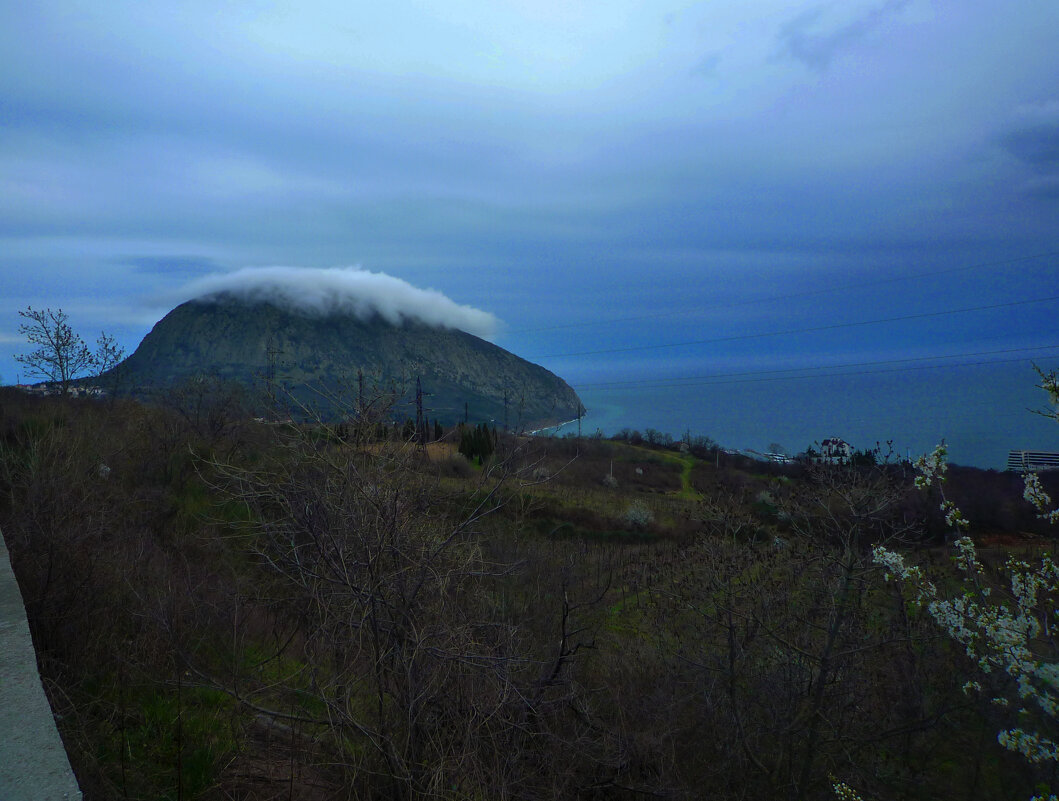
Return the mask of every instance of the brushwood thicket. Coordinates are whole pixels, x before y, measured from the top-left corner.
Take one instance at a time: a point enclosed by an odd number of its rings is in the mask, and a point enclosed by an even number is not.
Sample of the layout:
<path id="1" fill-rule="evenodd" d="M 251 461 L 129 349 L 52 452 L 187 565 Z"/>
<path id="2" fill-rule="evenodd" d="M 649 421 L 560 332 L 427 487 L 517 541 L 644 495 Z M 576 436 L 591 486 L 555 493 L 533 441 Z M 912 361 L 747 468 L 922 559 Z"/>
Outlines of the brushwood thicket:
<path id="1" fill-rule="evenodd" d="M 911 551 L 943 581 L 953 581 L 937 506 L 913 488 L 910 467 L 875 459 L 857 465 L 769 465 L 721 453 L 706 436 L 681 446 L 670 437 L 529 438 L 479 425 L 418 431 L 350 418 L 340 426 L 254 420 L 236 394 L 194 386 L 152 406 L 121 400 L 39 398 L 0 389 L 0 525 L 24 595 L 44 682 L 86 799 L 259 799 L 832 798 L 832 776 L 877 799 L 1027 799 L 1047 777 L 996 745 L 997 711 L 962 691 L 972 666 L 870 560 L 875 543 Z M 1047 532 L 1022 500 L 1017 476 L 954 467 L 948 492 L 974 521 L 986 565 L 1048 547 Z"/>

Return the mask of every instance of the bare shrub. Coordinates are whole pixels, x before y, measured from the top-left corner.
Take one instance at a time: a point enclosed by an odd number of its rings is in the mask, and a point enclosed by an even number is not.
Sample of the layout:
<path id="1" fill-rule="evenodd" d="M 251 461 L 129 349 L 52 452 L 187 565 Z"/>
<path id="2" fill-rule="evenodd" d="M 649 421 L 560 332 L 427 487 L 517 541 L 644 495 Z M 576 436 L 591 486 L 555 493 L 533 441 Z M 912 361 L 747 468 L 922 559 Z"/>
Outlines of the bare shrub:
<path id="1" fill-rule="evenodd" d="M 301 681 L 324 711 L 298 718 L 331 728 L 335 760 L 360 792 L 384 791 L 393 799 L 475 794 L 487 789 L 490 797 L 533 796 L 529 789 L 554 765 L 583 760 L 553 732 L 556 716 L 564 717 L 573 691 L 568 677 L 583 631 L 574 625 L 581 606 L 565 590 L 560 597 L 558 649 L 527 653 L 515 620 L 497 620 L 491 599 L 512 568 L 486 561 L 478 537 L 478 522 L 499 508 L 506 476 L 500 464 L 490 466 L 470 504 L 454 522 L 437 503 L 435 489 L 413 443 L 385 441 L 343 442 L 293 429 L 267 463 L 251 469 L 218 463 L 213 467 L 225 476 L 223 490 L 249 509 L 248 541 L 286 588 L 285 616 L 298 622 L 298 663 L 304 666 Z M 559 771 L 549 777 L 549 787 L 573 780 L 567 771 Z M 282 712 L 262 710 L 283 722 Z"/>

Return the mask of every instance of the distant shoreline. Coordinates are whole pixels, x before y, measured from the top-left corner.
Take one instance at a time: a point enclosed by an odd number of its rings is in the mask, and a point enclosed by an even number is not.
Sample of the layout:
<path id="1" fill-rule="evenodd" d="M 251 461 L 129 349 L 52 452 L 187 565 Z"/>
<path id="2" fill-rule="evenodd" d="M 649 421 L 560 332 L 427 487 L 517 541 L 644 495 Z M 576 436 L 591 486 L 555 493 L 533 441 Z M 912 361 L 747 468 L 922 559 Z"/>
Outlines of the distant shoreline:
<path id="1" fill-rule="evenodd" d="M 527 432 L 531 436 L 550 429 L 554 429 L 557 433 L 564 426 L 577 422 L 578 418 L 574 418 L 572 419 L 552 425 L 546 426 Z"/>

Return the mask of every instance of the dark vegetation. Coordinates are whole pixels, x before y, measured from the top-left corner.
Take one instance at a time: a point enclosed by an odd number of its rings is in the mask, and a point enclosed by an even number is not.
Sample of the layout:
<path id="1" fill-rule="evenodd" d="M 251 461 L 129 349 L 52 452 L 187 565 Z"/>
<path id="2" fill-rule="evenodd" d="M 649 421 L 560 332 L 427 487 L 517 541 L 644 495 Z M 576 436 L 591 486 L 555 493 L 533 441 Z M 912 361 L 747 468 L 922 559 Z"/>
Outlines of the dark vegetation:
<path id="1" fill-rule="evenodd" d="M 0 522 L 23 592 L 49 696 L 86 798 L 175 799 L 831 798 L 832 774 L 875 799 L 1028 799 L 1041 776 L 997 745 L 995 707 L 960 690 L 973 671 L 963 654 L 871 564 L 875 542 L 913 550 L 945 580 L 947 559 L 938 505 L 912 489 L 907 465 L 772 465 L 718 453 L 711 441 L 567 439 L 520 439 L 484 426 L 435 430 L 424 447 L 406 430 L 354 420 L 338 426 L 254 422 L 236 391 L 199 382 L 151 407 L 127 401 L 41 398 L 0 390 Z M 989 543 L 1028 552 L 1044 547 L 1046 531 L 1026 508 L 1017 476 L 954 467 L 947 489 Z"/>

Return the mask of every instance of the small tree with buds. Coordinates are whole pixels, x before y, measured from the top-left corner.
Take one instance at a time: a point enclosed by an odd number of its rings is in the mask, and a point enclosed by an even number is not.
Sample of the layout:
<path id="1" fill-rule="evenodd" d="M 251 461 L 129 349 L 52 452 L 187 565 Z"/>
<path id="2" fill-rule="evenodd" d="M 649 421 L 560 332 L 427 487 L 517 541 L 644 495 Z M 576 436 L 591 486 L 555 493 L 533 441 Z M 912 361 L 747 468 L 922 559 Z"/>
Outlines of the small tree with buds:
<path id="1" fill-rule="evenodd" d="M 16 360 L 26 368 L 31 374 L 59 384 L 60 394 L 67 395 L 72 380 L 96 366 L 96 356 L 68 323 L 66 313 L 61 309 L 53 310 L 49 308 L 40 310 L 28 308 L 17 313 L 27 322 L 20 324 L 18 331 L 36 348 L 27 354 L 16 355 Z"/>
<path id="2" fill-rule="evenodd" d="M 887 580 L 900 580 L 913 589 L 913 603 L 923 607 L 947 634 L 963 647 L 982 675 L 965 683 L 964 692 L 983 692 L 983 682 L 994 705 L 1010 710 L 1009 724 L 996 736 L 1000 745 L 1035 764 L 1059 763 L 1059 646 L 1054 635 L 1059 622 L 1059 567 L 1047 553 L 1035 565 L 1011 556 L 1004 566 L 1008 587 L 987 587 L 973 541 L 964 533 L 970 524 L 957 506 L 945 497 L 946 450 L 943 444 L 916 462 L 918 489 L 937 490 L 948 527 L 956 537 L 953 543 L 953 560 L 964 582 L 961 594 L 949 598 L 918 566 L 907 564 L 903 556 L 880 545 L 874 548 L 874 561 L 884 568 Z M 1059 522 L 1059 511 L 1042 487 L 1038 475 L 1029 471 L 1025 476 L 1024 498 L 1038 510 L 1039 517 L 1053 523 Z M 1042 413 L 1059 421 L 1059 373 L 1038 371 L 1053 408 Z M 1052 794 L 1033 797 L 1042 801 L 1059 801 L 1059 796 Z M 835 786 L 836 795 L 843 797 L 839 781 Z"/>
<path id="3" fill-rule="evenodd" d="M 102 331 L 97 341 L 96 351 L 92 351 L 80 336 L 69 326 L 67 314 L 61 309 L 54 310 L 50 308 L 39 310 L 28 307 L 17 312 L 26 322 L 20 324 L 18 331 L 36 348 L 27 354 L 16 355 L 15 359 L 26 368 L 29 374 L 58 384 L 61 396 L 67 395 L 73 380 L 88 373 L 106 373 L 110 370 L 112 379 L 116 376 L 115 372 L 125 355 L 124 348 L 119 345 L 114 337 Z"/>

